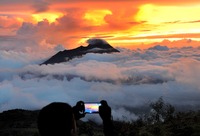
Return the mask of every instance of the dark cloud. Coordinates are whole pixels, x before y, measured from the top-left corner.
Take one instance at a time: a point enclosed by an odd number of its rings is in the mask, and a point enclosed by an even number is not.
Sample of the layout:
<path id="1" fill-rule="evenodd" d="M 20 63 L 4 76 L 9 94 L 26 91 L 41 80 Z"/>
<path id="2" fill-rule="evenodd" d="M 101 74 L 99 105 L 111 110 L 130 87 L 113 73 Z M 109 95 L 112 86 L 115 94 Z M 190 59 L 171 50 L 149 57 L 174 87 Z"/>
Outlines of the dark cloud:
<path id="1" fill-rule="evenodd" d="M 43 12 L 47 11 L 49 9 L 48 5 L 49 7 L 49 2 L 48 4 L 47 0 L 34 0 L 33 8 L 34 8 L 36 13 Z"/>
<path id="2" fill-rule="evenodd" d="M 94 44 L 99 43 L 108 44 L 108 42 L 102 39 L 96 38 L 91 38 L 93 39 L 88 39 L 86 42 L 89 44 Z"/>
<path id="3" fill-rule="evenodd" d="M 174 24 L 181 23 L 181 20 L 177 20 L 177 21 L 168 22 L 164 22 L 164 24 Z"/>
<path id="4" fill-rule="evenodd" d="M 183 23 L 200 23 L 200 20 L 195 20 L 193 21 L 189 21 Z"/>
<path id="5" fill-rule="evenodd" d="M 156 46 L 149 48 L 149 50 L 153 50 L 164 51 L 168 51 L 170 49 L 166 46 L 156 45 Z"/>
<path id="6" fill-rule="evenodd" d="M 5 3 L 5 5 L 10 4 L 14 4 L 21 3 L 22 5 L 22 3 L 26 4 L 31 2 L 33 0 L 1 0 L 0 3 L 0 4 L 4 5 Z"/>
<path id="7" fill-rule="evenodd" d="M 65 50 L 65 48 L 63 47 L 64 46 L 60 44 L 55 47 L 54 48 L 55 51 L 57 52 Z"/>

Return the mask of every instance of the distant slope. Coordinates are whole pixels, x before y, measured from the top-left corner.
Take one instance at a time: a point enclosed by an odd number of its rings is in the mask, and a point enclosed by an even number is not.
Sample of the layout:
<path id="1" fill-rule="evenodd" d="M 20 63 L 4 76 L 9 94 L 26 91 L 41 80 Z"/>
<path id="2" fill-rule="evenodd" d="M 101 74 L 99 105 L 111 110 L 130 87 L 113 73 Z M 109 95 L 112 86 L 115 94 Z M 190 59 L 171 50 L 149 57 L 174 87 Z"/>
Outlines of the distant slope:
<path id="1" fill-rule="evenodd" d="M 119 52 L 119 51 L 111 46 L 111 45 L 104 41 L 100 39 L 95 39 L 95 42 L 91 42 L 87 47 L 80 46 L 80 47 L 74 49 L 61 51 L 56 54 L 49 59 L 43 63 L 41 64 L 52 64 L 66 62 L 74 58 L 83 56 L 84 55 L 88 53 L 108 53 Z"/>

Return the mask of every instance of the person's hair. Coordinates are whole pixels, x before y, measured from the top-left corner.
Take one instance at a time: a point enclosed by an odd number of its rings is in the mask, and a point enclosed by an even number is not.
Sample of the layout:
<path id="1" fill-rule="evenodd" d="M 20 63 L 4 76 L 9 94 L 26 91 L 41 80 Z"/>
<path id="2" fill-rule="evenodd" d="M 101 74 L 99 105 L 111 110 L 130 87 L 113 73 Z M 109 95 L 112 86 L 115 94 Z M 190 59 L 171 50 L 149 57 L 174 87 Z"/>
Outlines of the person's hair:
<path id="1" fill-rule="evenodd" d="M 101 100 L 100 103 L 104 106 L 108 106 L 107 101 L 105 100 Z"/>
<path id="2" fill-rule="evenodd" d="M 60 102 L 54 102 L 42 108 L 40 112 L 39 111 L 38 119 L 37 124 L 38 122 L 38 129 L 41 136 L 65 136 L 70 135 L 71 131 L 73 128 L 74 124 L 74 120 L 72 108 L 69 104 Z"/>

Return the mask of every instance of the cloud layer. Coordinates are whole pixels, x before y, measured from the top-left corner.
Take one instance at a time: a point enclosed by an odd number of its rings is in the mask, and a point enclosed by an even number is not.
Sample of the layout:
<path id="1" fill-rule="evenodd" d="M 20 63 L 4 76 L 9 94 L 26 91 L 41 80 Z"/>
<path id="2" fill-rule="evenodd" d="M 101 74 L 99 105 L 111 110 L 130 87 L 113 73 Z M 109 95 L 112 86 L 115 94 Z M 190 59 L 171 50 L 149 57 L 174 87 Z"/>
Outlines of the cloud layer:
<path id="1" fill-rule="evenodd" d="M 200 48 L 197 48 L 200 44 L 199 40 L 200 36 L 198 28 L 199 26 L 199 20 L 196 14 L 200 9 L 198 5 L 199 0 L 191 0 L 188 2 L 170 0 L 166 1 L 162 1 L 153 0 L 151 4 L 146 0 L 134 1 L 102 1 L 78 0 L 74 1 L 54 0 L 30 0 L 26 1 L 22 0 L 1 0 L 0 3 L 0 106 L 0 112 L 6 110 L 15 108 L 38 109 L 51 102 L 56 101 L 60 101 L 67 102 L 74 106 L 78 100 L 89 101 L 99 101 L 103 99 L 107 100 L 113 110 L 114 119 L 135 119 L 134 109 L 146 105 L 151 101 L 155 100 L 162 96 L 166 101 L 178 106 L 186 105 L 187 109 L 199 107 L 200 87 L 199 83 L 200 77 L 199 71 L 200 67 Z M 120 48 L 121 53 L 107 54 L 87 54 L 81 58 L 73 59 L 66 63 L 51 65 L 38 65 L 57 52 L 62 50 L 76 47 L 76 46 L 85 44 L 86 39 L 95 38 L 104 38 L 114 46 L 137 48 L 137 46 L 147 50 L 131 50 Z M 91 44 L 96 41 L 87 40 L 87 44 Z M 155 46 L 148 49 L 145 49 L 152 45 Z M 177 13 L 171 16 L 171 12 Z"/>
<path id="2" fill-rule="evenodd" d="M 199 83 L 200 77 L 199 71 L 200 67 L 200 48 L 170 48 L 162 46 L 156 46 L 147 50 L 131 50 L 120 48 L 119 47 L 120 53 L 107 54 L 87 54 L 81 58 L 77 58 L 65 63 L 52 65 L 45 65 L 39 66 L 39 64 L 54 53 L 39 52 L 35 53 L 15 51 L 0 51 L 0 111 L 2 111 L 16 108 L 33 109 L 38 109 L 51 102 L 58 101 L 68 102 L 69 104 L 73 105 L 80 100 L 91 102 L 99 101 L 103 99 L 107 100 L 112 108 L 114 118 L 124 120 L 125 118 L 128 120 L 137 118 L 135 116 L 131 109 L 146 105 L 151 101 L 155 100 L 162 96 L 166 101 L 179 106 L 187 105 L 187 109 L 198 107 L 200 102 L 200 87 Z"/>

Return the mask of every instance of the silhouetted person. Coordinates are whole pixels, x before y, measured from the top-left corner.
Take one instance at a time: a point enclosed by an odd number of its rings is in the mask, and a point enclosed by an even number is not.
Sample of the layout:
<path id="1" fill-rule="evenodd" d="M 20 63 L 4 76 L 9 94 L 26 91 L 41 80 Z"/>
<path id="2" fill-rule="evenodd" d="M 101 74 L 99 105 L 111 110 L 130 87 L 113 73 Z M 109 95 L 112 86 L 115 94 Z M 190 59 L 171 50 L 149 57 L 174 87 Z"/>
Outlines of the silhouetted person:
<path id="1" fill-rule="evenodd" d="M 74 114 L 72 107 L 69 104 L 60 102 L 55 102 L 48 105 L 41 109 L 40 113 L 39 111 L 38 122 L 38 126 L 39 132 L 41 136 L 68 136 L 75 135 L 76 131 L 76 123 Z M 77 114 L 75 114 L 75 115 L 79 115 Z"/>
<path id="2" fill-rule="evenodd" d="M 85 113 L 85 109 L 84 102 L 82 101 L 80 101 L 75 104 L 77 105 L 73 107 L 73 109 L 74 115 L 76 120 L 78 120 L 86 115 L 85 114 L 84 111 Z"/>
<path id="3" fill-rule="evenodd" d="M 77 120 L 85 116 L 85 112 L 84 102 L 80 101 L 73 107 L 72 108 L 69 104 L 60 102 L 54 102 L 42 108 L 40 112 L 39 111 L 38 122 L 38 127 L 40 135 L 41 136 L 73 136 L 77 135 L 76 120 Z M 104 128 L 104 132 L 105 136 L 112 136 L 114 135 L 113 130 L 113 126 L 111 118 L 111 108 L 110 108 L 105 100 L 101 101 L 102 106 L 99 107 L 99 112 L 101 119 L 102 117 Z"/>
<path id="4" fill-rule="evenodd" d="M 101 103 L 101 106 L 99 106 L 99 114 L 103 121 L 104 132 L 105 136 L 114 136 L 115 134 L 114 135 L 114 130 L 112 129 L 114 129 L 112 121 L 111 108 L 110 108 L 105 100 L 103 100 L 99 103 Z"/>

